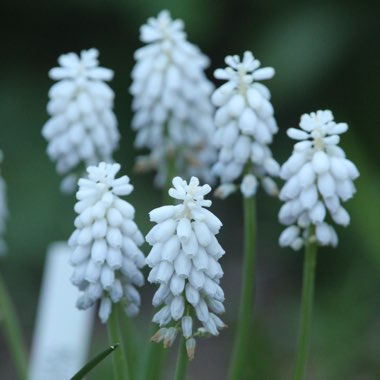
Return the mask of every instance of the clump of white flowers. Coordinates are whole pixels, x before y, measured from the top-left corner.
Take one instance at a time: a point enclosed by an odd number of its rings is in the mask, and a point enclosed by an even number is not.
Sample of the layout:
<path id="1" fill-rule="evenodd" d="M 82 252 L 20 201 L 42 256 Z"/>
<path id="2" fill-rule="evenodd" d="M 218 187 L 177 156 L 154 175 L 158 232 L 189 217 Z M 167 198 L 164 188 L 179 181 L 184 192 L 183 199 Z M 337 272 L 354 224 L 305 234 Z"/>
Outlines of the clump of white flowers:
<path id="1" fill-rule="evenodd" d="M 4 254 L 6 249 L 6 245 L 3 239 L 3 237 L 5 230 L 5 226 L 7 215 L 8 217 L 8 212 L 6 198 L 6 184 L 2 176 L 1 175 L 1 170 L 0 173 L 0 257 Z M 3 155 L 1 150 L 0 153 L 0 164 L 2 163 Z"/>
<path id="2" fill-rule="evenodd" d="M 213 84 L 205 77 L 204 70 L 209 64 L 208 58 L 194 45 L 187 41 L 182 20 L 172 20 L 168 11 L 160 11 L 158 18 L 151 18 L 140 28 L 140 38 L 146 45 L 135 52 L 136 63 L 132 71 L 132 77 L 133 81 L 130 90 L 134 98 L 132 106 L 134 113 L 132 126 L 137 132 L 135 143 L 136 148 L 148 148 L 151 153 L 147 156 L 140 156 L 137 160 L 137 169 L 144 171 L 150 169 L 157 169 L 156 183 L 161 187 L 168 177 L 167 168 L 168 159 L 175 160 L 176 173 L 181 173 L 189 177 L 195 175 L 202 178 L 206 181 L 211 181 L 212 177 L 209 167 L 215 159 L 215 150 L 210 143 L 214 129 L 213 118 L 214 109 L 211 103 L 210 97 L 213 90 Z"/>
<path id="3" fill-rule="evenodd" d="M 228 66 L 224 69 L 217 69 L 214 74 L 217 79 L 228 80 L 225 84 L 216 89 L 212 96 L 213 104 L 218 107 L 215 116 L 216 131 L 214 137 L 214 142 L 219 152 L 218 160 L 213 169 L 214 173 L 220 178 L 222 185 L 216 190 L 216 195 L 224 198 L 236 190 L 234 182 L 244 175 L 239 187 L 245 197 L 252 197 L 256 192 L 259 179 L 263 187 L 269 194 L 276 195 L 278 191 L 275 183 L 272 178 L 279 175 L 279 165 L 273 158 L 269 145 L 278 129 L 274 116 L 273 106 L 270 101 L 270 90 L 258 81 L 272 78 L 274 74 L 274 69 L 270 67 L 260 68 L 260 62 L 247 50 L 243 56 L 242 61 L 238 55 L 225 57 L 225 61 Z"/>
<path id="4" fill-rule="evenodd" d="M 74 270 L 71 280 L 83 293 L 77 301 L 77 308 L 86 309 L 92 306 L 96 301 L 100 299 L 99 317 L 103 323 L 107 321 L 112 309 L 112 303 L 121 302 L 124 306 L 127 314 L 133 316 L 138 313 L 140 304 L 140 296 L 136 288 L 142 286 L 144 282 L 144 278 L 140 270 L 145 264 L 145 257 L 138 247 L 145 241 L 134 220 L 135 209 L 131 204 L 119 197 L 131 194 L 133 188 L 127 175 L 118 178 L 114 178 L 120 169 L 119 163 L 109 164 L 102 162 L 95 166 L 87 167 L 88 178 L 81 178 L 78 183 L 79 189 L 76 195 L 78 201 L 75 206 L 75 210 L 78 215 L 75 220 L 76 229 L 69 239 L 69 244 L 73 249 L 71 260 Z"/>
<path id="5" fill-rule="evenodd" d="M 105 82 L 111 80 L 113 76 L 113 71 L 99 66 L 98 59 L 98 52 L 95 48 L 81 51 L 80 56 L 74 53 L 62 54 L 58 60 L 60 66 L 50 70 L 49 77 L 59 81 L 52 86 L 49 92 L 49 101 L 46 109 L 51 117 L 43 127 L 42 133 L 48 142 L 47 152 L 51 160 L 56 161 L 56 168 L 59 173 L 66 176 L 61 185 L 61 189 L 66 192 L 74 191 L 77 179 L 82 172 L 82 168 L 76 174 L 72 173 L 82 162 L 85 167 L 104 161 L 110 161 L 119 141 L 119 133 L 117 129 L 117 121 L 113 111 L 114 92 Z"/>
<path id="6" fill-rule="evenodd" d="M 160 285 L 153 299 L 153 305 L 161 309 L 153 316 L 153 321 L 161 327 L 152 339 L 158 342 L 162 341 L 167 348 L 172 343 L 180 330 L 186 340 L 186 345 L 189 358 L 193 359 L 195 347 L 195 336 L 216 335 L 225 325 L 217 315 L 224 312 L 224 293 L 219 284 L 223 272 L 218 260 L 223 256 L 224 251 L 215 237 L 222 225 L 221 221 L 205 207 L 211 206 L 211 201 L 203 198 L 212 190 L 209 185 L 199 186 L 199 179 L 193 176 L 189 183 L 176 176 L 173 180 L 173 187 L 169 191 L 169 195 L 182 203 L 175 205 L 162 206 L 150 212 L 150 220 L 157 223 L 147 235 L 146 239 L 152 248 L 145 262 L 152 268 L 147 281 Z M 194 321 L 195 317 L 199 320 L 202 326 L 197 328 Z"/>
<path id="7" fill-rule="evenodd" d="M 353 181 L 360 175 L 354 164 L 346 158 L 344 151 L 338 145 L 340 139 L 339 135 L 347 131 L 348 127 L 347 123 L 335 123 L 332 112 L 328 110 L 302 115 L 300 123 L 300 129 L 291 128 L 287 130 L 288 137 L 300 141 L 295 144 L 292 155 L 283 165 L 281 169 L 281 176 L 286 182 L 280 193 L 280 199 L 285 202 L 280 211 L 279 216 L 280 222 L 289 226 L 280 234 L 280 246 L 289 246 L 296 250 L 302 247 L 307 239 L 315 239 L 319 245 L 329 245 L 336 246 L 338 242 L 338 237 L 333 227 L 326 221 L 327 211 L 335 223 L 346 227 L 350 221 L 349 213 L 341 206 L 341 201 L 346 201 L 352 197 L 355 192 Z M 312 235 L 310 235 L 311 227 L 313 227 Z"/>

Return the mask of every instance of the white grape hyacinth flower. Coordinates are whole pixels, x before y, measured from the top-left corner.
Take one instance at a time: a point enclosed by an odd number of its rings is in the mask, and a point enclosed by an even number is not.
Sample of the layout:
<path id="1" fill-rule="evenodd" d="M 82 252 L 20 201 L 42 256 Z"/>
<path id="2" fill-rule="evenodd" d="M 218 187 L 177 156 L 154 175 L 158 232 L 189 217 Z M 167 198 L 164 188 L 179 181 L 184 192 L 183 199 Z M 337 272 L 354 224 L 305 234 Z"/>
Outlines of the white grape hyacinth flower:
<path id="1" fill-rule="evenodd" d="M 96 164 L 101 161 L 111 161 L 113 152 L 117 148 L 119 140 L 119 133 L 117 127 L 117 121 L 113 111 L 114 92 L 105 82 L 111 80 L 113 76 L 113 71 L 99 66 L 98 57 L 98 50 L 94 49 L 84 50 L 78 55 L 74 53 L 63 54 L 57 59 L 60 66 L 50 70 L 49 74 L 50 78 L 59 81 L 50 88 L 47 110 L 51 117 L 43 127 L 42 134 L 48 142 L 47 152 L 50 159 L 56 162 L 56 168 L 58 173 L 66 176 L 61 183 L 61 191 L 66 192 L 74 192 L 77 180 L 87 166 Z"/>
<path id="2" fill-rule="evenodd" d="M 335 246 L 339 243 L 337 235 L 331 224 L 326 220 L 329 215 L 332 221 L 339 225 L 346 226 L 350 223 L 350 217 L 347 211 L 342 207 L 341 203 L 351 198 L 356 191 L 353 182 L 359 175 L 358 169 L 351 161 L 347 159 L 344 151 L 338 146 L 340 139 L 339 135 L 347 131 L 348 127 L 347 123 L 335 123 L 331 110 L 320 111 L 302 115 L 300 122 L 300 129 L 292 128 L 288 129 L 287 133 L 290 138 L 299 141 L 295 144 L 292 156 L 281 166 L 281 178 L 286 181 L 280 192 L 280 199 L 285 202 L 279 213 L 279 219 L 281 223 L 288 226 L 282 233 L 279 240 L 281 247 L 289 246 L 295 250 L 299 249 L 304 245 L 306 240 L 316 241 L 320 246 L 328 245 Z"/>
<path id="3" fill-rule="evenodd" d="M 78 183 L 79 189 L 76 195 L 78 201 L 74 209 L 78 215 L 75 220 L 76 229 L 69 239 L 69 244 L 73 249 L 70 261 L 74 268 L 71 282 L 83 292 L 77 302 L 77 308 L 86 309 L 92 306 L 96 301 L 100 299 L 99 317 L 103 324 L 107 321 L 112 309 L 112 303 L 122 303 L 127 314 L 134 317 L 139 311 L 140 303 L 140 296 L 136 288 L 144 285 L 144 278 L 141 269 L 145 264 L 145 256 L 138 247 L 144 242 L 144 238 L 134 221 L 135 208 L 129 203 L 119 197 L 131 194 L 133 188 L 127 175 L 115 179 L 116 174 L 120 169 L 120 165 L 116 163 L 110 164 L 102 162 L 95 166 L 87 167 L 88 178 L 81 178 Z"/>
<path id="4" fill-rule="evenodd" d="M 194 337 L 208 335 L 218 335 L 219 330 L 226 326 L 218 316 L 224 312 L 224 293 L 219 284 L 223 275 L 223 271 L 218 261 L 225 253 L 215 237 L 222 225 L 221 221 L 205 207 L 210 207 L 212 201 L 203 199 L 211 190 L 210 185 L 199 186 L 199 179 L 193 176 L 188 183 L 179 177 L 175 177 L 172 182 L 174 187 L 169 190 L 170 197 L 182 202 L 176 205 L 163 206 L 150 211 L 150 220 L 157 223 L 146 236 L 146 240 L 153 247 L 146 259 L 147 265 L 152 268 L 148 277 L 148 281 L 160 285 L 153 298 L 153 305 L 160 308 L 153 318 L 153 322 L 161 327 L 152 339 L 158 342 L 162 341 L 166 347 L 172 344 L 178 332 L 181 331 L 186 340 L 188 355 L 190 359 L 194 356 L 195 342 Z M 200 323 L 200 327 L 196 327 L 196 318 Z"/>
<path id="5" fill-rule="evenodd" d="M 216 128 L 214 135 L 214 142 L 218 150 L 218 159 L 213 168 L 213 173 L 221 179 L 221 189 L 216 189 L 216 196 L 224 198 L 231 193 L 232 185 L 243 175 L 240 185 L 240 189 L 244 197 L 250 197 L 255 195 L 259 180 L 267 193 L 271 195 L 278 195 L 278 189 L 272 177 L 278 177 L 280 166 L 273 158 L 269 145 L 273 140 L 273 136 L 278 130 L 274 115 L 273 107 L 270 101 L 270 90 L 258 81 L 270 79 L 274 76 L 274 69 L 270 67 L 260 68 L 260 62 L 247 50 L 241 59 L 237 55 L 225 57 L 225 61 L 228 67 L 216 70 L 214 74 L 215 78 L 228 81 L 214 91 L 211 102 L 218 108 L 214 116 Z"/>
<path id="6" fill-rule="evenodd" d="M 3 238 L 5 232 L 6 226 L 6 221 L 8 214 L 7 202 L 6 197 L 6 185 L 5 181 L 1 175 L 1 170 L 0 173 L 0 257 L 4 255 L 6 251 L 6 246 L 5 242 Z M 2 163 L 3 157 L 2 151 L 0 151 L 0 164 Z"/>
<path id="7" fill-rule="evenodd" d="M 194 45 L 187 41 L 182 20 L 172 20 L 169 11 L 165 10 L 160 12 L 156 18 L 149 18 L 147 23 L 140 28 L 140 40 L 146 44 L 135 52 L 136 63 L 132 71 L 133 82 L 129 90 L 133 96 L 132 108 L 134 112 L 132 126 L 137 132 L 135 143 L 136 148 L 146 148 L 150 150 L 150 155 L 138 157 L 137 168 L 141 171 L 147 171 L 153 168 L 157 170 L 156 182 L 157 186 L 163 186 L 167 178 L 167 163 L 169 158 L 175 161 L 176 172 L 181 173 L 189 178 L 193 175 L 199 177 L 208 182 L 214 180 L 210 168 L 216 157 L 216 151 L 211 142 L 214 129 L 213 117 L 214 109 L 210 99 L 213 89 L 213 85 L 206 77 L 204 71 L 209 64 L 209 59 Z"/>

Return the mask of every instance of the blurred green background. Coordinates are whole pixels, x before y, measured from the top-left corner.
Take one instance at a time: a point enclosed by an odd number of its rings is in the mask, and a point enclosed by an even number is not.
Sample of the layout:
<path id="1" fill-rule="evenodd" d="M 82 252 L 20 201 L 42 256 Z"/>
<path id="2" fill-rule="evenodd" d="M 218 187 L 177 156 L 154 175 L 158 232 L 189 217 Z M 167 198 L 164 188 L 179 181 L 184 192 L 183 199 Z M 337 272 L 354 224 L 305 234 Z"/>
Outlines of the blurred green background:
<path id="1" fill-rule="evenodd" d="M 276 68 L 276 77 L 268 83 L 280 130 L 273 145 L 274 156 L 282 163 L 289 156 L 292 146 L 285 133 L 287 128 L 296 126 L 302 113 L 328 108 L 334 112 L 336 120 L 348 122 L 350 129 L 342 138 L 342 147 L 359 168 L 361 175 L 357 182 L 358 193 L 347 205 L 353 221 L 346 231 L 338 227 L 340 242 L 338 249 L 321 249 L 318 258 L 317 281 L 312 343 L 308 366 L 308 380 L 367 380 L 380 378 L 380 263 L 379 214 L 380 210 L 379 141 L 380 70 L 379 59 L 379 8 L 375 1 L 274 1 L 134 0 L 78 0 L 22 1 L 1 1 L 0 114 L 0 147 L 4 153 L 3 176 L 7 182 L 10 215 L 6 237 L 9 248 L 8 256 L 0 265 L 21 318 L 23 333 L 30 346 L 46 249 L 51 241 L 66 239 L 73 229 L 73 213 L 74 196 L 63 196 L 58 191 L 59 179 L 45 152 L 46 143 L 41 136 L 41 129 L 48 116 L 46 112 L 47 92 L 52 83 L 46 74 L 62 53 L 95 47 L 99 49 L 101 65 L 115 70 L 115 79 L 110 83 L 116 94 L 115 110 L 122 138 L 116 157 L 138 190 L 130 197 L 138 211 L 137 219 L 144 233 L 150 228 L 147 212 L 160 204 L 161 194 L 151 186 L 153 176 L 137 176 L 132 171 L 135 152 L 133 145 L 134 134 L 130 131 L 131 99 L 128 91 L 134 51 L 139 45 L 139 26 L 166 7 L 174 18 L 183 18 L 190 41 L 198 45 L 212 59 L 208 75 L 211 80 L 213 70 L 224 65 L 223 56 L 250 50 L 266 65 Z M 299 308 L 303 254 L 279 248 L 276 241 L 282 228 L 276 221 L 280 203 L 260 193 L 256 303 L 254 323 L 256 334 L 252 337 L 246 379 L 252 379 L 252 370 L 257 372 L 256 380 L 288 379 L 290 375 L 293 361 Z M 225 379 L 235 325 L 241 268 L 242 218 L 239 196 L 223 201 L 214 201 L 213 210 L 225 223 L 219 237 L 228 254 L 222 260 L 227 313 L 224 318 L 229 327 L 219 338 L 199 342 L 195 359 L 189 369 L 189 380 Z M 3 339 L 0 334 L 0 379 L 16 379 Z M 142 315 L 135 323 L 144 332 L 152 313 L 150 302 L 152 288 L 144 289 Z M 92 353 L 105 347 L 104 328 L 97 323 L 91 348 Z M 87 379 L 106 379 L 109 360 Z M 171 350 L 167 373 L 171 374 L 175 350 Z"/>

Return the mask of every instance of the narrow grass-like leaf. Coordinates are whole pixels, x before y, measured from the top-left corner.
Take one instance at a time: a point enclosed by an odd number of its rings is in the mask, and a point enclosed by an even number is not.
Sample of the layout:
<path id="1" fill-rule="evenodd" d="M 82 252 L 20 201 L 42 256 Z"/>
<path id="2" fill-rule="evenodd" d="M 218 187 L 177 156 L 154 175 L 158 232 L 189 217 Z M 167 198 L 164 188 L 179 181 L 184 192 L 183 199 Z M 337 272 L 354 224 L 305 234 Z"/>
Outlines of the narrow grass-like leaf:
<path id="1" fill-rule="evenodd" d="M 75 374 L 70 380 L 78 380 L 83 379 L 85 375 L 86 375 L 104 359 L 111 353 L 116 349 L 117 349 L 119 345 L 118 343 L 116 344 L 111 346 L 104 351 L 99 354 L 90 361 Z"/>

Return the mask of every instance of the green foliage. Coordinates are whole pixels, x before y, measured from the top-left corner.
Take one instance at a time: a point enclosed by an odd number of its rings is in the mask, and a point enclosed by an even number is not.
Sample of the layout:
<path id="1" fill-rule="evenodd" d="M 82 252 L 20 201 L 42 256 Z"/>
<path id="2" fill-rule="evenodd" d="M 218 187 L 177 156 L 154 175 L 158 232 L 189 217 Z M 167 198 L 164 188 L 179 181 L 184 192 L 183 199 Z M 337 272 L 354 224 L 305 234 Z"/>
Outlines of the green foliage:
<path id="1" fill-rule="evenodd" d="M 352 221 L 347 230 L 339 229 L 340 246 L 337 251 L 321 249 L 316 283 L 316 312 L 313 324 L 312 350 L 310 354 L 310 379 L 379 378 L 380 370 L 377 356 L 380 333 L 377 325 L 380 258 L 379 220 L 380 200 L 378 104 L 379 56 L 378 5 L 369 0 L 360 2 L 335 0 L 318 2 L 276 1 L 247 1 L 153 0 L 88 0 L 50 1 L 37 0 L 32 2 L 1 2 L 0 13 L 8 16 L 0 25 L 0 33 L 6 37 L 3 44 L 0 77 L 0 148 L 4 153 L 3 177 L 7 180 L 10 215 L 6 237 L 10 253 L 1 268 L 18 311 L 22 310 L 21 323 L 27 337 L 31 337 L 45 251 L 50 241 L 67 239 L 72 229 L 74 196 L 64 197 L 58 191 L 59 179 L 45 153 L 46 144 L 41 135 L 42 124 L 48 119 L 46 111 L 47 93 L 50 84 L 47 73 L 61 53 L 95 46 L 100 50 L 100 63 L 115 70 L 115 79 L 110 83 L 116 94 L 116 110 L 122 139 L 117 157 L 137 190 L 131 198 L 137 209 L 137 221 L 144 233 L 149 229 L 148 211 L 160 204 L 160 194 L 152 189 L 152 176 L 137 176 L 132 170 L 135 154 L 130 126 L 130 98 L 128 91 L 134 50 L 140 45 L 138 27 L 149 17 L 166 7 L 175 16 L 185 20 L 188 37 L 211 57 L 210 77 L 213 70 L 223 65 L 224 56 L 250 49 L 267 65 L 275 67 L 276 71 L 271 87 L 280 132 L 272 149 L 280 161 L 289 155 L 291 147 L 284 131 L 297 123 L 301 114 L 321 108 L 332 108 L 337 119 L 349 122 L 350 130 L 342 139 L 342 144 L 349 158 L 357 164 L 361 174 L 357 182 L 358 193 L 347 204 Z M 262 195 L 259 207 L 257 312 L 259 316 L 257 334 L 250 341 L 248 374 L 255 369 L 259 379 L 276 379 L 289 372 L 289 364 L 293 359 L 299 301 L 302 255 L 278 248 L 275 243 L 279 232 L 276 216 L 269 218 L 264 212 L 280 206 Z M 241 261 L 241 232 L 240 207 L 233 207 L 233 201 L 214 203 L 229 229 L 220 233 L 227 254 L 224 260 L 227 319 L 232 330 L 237 312 L 235 308 L 240 270 L 236 269 Z M 226 372 L 232 339 L 221 339 L 218 344 L 218 366 L 210 361 L 207 349 L 190 365 L 188 378 L 202 380 L 215 373 L 222 379 Z M 0 377 L 12 379 L 12 369 L 5 353 L 0 364 Z M 106 362 L 90 374 L 92 379 L 107 379 Z M 144 312 L 148 316 L 151 293 L 149 287 L 143 293 Z M 104 347 L 104 340 L 97 336 L 97 347 Z"/>
<path id="2" fill-rule="evenodd" d="M 109 355 L 116 349 L 118 348 L 119 344 L 114 344 L 116 345 L 111 346 L 102 352 L 100 353 L 91 360 L 70 379 L 71 380 L 79 380 L 83 379 L 86 375 L 100 363 Z"/>

